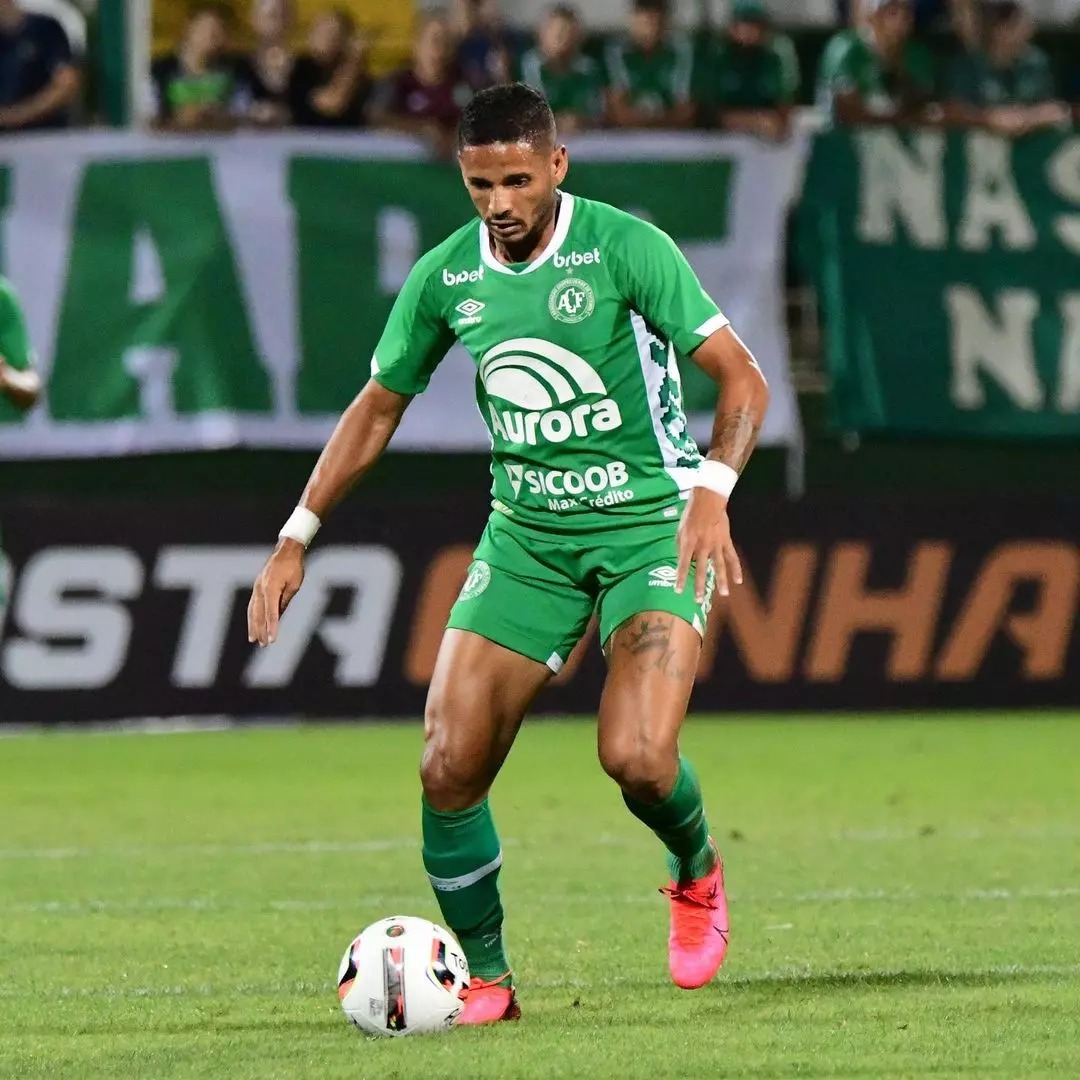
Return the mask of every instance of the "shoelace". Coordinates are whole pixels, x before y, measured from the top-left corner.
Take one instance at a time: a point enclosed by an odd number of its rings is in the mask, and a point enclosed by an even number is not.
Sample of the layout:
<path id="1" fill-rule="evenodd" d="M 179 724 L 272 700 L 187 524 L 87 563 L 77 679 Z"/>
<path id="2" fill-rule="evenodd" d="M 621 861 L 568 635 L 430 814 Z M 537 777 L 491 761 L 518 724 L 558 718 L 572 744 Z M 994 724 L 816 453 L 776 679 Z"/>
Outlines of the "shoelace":
<path id="1" fill-rule="evenodd" d="M 499 987 L 504 989 L 508 989 L 500 986 L 507 977 L 508 973 L 506 973 L 486 982 L 479 977 L 475 977 L 471 978 L 468 988 L 469 993 L 485 989 Z"/>
<path id="2" fill-rule="evenodd" d="M 678 905 L 674 910 L 676 936 L 682 944 L 689 946 L 701 945 L 713 927 L 713 920 L 715 889 L 710 889 L 708 893 L 697 891 L 691 886 L 683 887 L 663 887 L 659 891 Z"/>

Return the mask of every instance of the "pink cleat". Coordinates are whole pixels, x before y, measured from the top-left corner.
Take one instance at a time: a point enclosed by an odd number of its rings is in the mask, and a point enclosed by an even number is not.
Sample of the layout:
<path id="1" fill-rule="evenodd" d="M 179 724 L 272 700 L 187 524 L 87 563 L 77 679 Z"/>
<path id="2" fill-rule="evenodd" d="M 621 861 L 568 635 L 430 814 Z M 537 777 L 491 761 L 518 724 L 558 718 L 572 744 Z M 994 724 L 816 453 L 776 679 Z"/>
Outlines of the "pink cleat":
<path id="1" fill-rule="evenodd" d="M 510 972 L 486 982 L 475 976 L 470 982 L 463 1011 L 455 1022 L 459 1025 L 478 1025 L 520 1019 L 521 1013 L 512 983 L 508 986 L 502 985 L 510 975 Z"/>
<path id="2" fill-rule="evenodd" d="M 724 961 L 729 939 L 729 925 L 722 864 L 718 850 L 716 866 L 706 877 L 683 884 L 672 882 L 669 887 L 659 890 L 671 899 L 669 946 L 669 969 L 674 983 L 684 989 L 701 988 L 714 977 Z M 716 844 L 710 839 L 710 844 L 716 852 Z"/>

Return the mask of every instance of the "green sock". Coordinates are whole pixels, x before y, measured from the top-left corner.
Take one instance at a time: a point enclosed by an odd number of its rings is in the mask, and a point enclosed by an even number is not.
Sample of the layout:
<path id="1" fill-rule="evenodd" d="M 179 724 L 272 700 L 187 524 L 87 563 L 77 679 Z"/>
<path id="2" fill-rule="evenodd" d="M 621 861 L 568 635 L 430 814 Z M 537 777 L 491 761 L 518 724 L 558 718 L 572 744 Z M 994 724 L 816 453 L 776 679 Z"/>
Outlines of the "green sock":
<path id="1" fill-rule="evenodd" d="M 679 770 L 672 793 L 658 803 L 646 804 L 624 793 L 624 801 L 632 813 L 655 833 L 668 849 L 667 863 L 672 880 L 682 882 L 698 879 L 708 874 L 715 865 L 716 855 L 708 841 L 709 833 L 698 776 L 689 761 L 680 755 Z"/>
<path id="2" fill-rule="evenodd" d="M 423 860 L 445 923 L 458 939 L 469 963 L 471 976 L 487 980 L 499 977 L 510 970 L 502 936 L 503 912 L 498 887 L 498 876 L 502 861 L 502 852 L 487 799 L 479 804 L 463 811 L 440 812 L 422 802 Z"/>

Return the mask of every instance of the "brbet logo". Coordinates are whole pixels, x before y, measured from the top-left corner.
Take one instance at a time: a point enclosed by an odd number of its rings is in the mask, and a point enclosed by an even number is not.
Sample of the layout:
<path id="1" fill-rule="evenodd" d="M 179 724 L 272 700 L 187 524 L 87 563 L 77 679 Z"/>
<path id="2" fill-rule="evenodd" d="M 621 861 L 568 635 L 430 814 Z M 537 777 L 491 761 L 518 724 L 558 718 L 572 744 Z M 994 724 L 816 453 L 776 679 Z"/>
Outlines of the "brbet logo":
<path id="1" fill-rule="evenodd" d="M 484 267 L 479 268 L 471 271 L 466 270 L 456 274 L 448 269 L 443 267 L 442 274 L 442 280 L 444 285 L 448 287 L 470 283 L 477 283 L 483 279 L 484 271 Z"/>
<path id="2" fill-rule="evenodd" d="M 599 264 L 601 260 L 601 254 L 596 246 L 591 252 L 581 253 L 574 251 L 565 256 L 555 253 L 553 262 L 555 267 L 559 269 L 576 268 L 581 266 Z"/>

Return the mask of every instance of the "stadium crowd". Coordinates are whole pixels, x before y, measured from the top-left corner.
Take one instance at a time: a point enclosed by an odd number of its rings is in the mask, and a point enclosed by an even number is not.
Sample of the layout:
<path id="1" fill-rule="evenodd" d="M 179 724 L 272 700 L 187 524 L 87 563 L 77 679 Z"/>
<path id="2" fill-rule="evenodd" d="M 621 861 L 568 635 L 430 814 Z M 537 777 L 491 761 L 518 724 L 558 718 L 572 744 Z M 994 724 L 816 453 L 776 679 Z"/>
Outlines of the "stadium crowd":
<path id="1" fill-rule="evenodd" d="M 496 0 L 455 0 L 447 10 L 428 10 L 419 17 L 410 62 L 381 80 L 371 77 L 369 40 L 346 7 L 327 7 L 310 22 L 304 49 L 296 51 L 293 0 L 251 0 L 250 4 L 194 3 L 176 51 L 153 62 L 144 111 L 158 131 L 216 131 L 244 126 L 261 128 L 392 129 L 424 136 L 438 153 L 447 152 L 460 110 L 478 88 L 519 78 L 545 91 L 566 133 L 592 128 L 715 128 L 781 140 L 790 132 L 793 109 L 800 101 L 815 100 L 826 119 L 839 124 L 906 123 L 980 126 L 1011 137 L 1080 119 L 1080 50 L 1056 67 L 1034 42 L 1036 0 L 835 0 L 835 16 L 841 25 L 825 48 L 815 73 L 802 70 L 794 43 L 776 22 L 786 0 L 730 0 L 727 25 L 690 34 L 675 29 L 665 0 L 627 0 L 625 26 L 607 34 L 585 25 L 577 7 L 555 2 L 529 30 L 508 25 Z M 58 128 L 72 122 L 81 82 L 81 63 L 60 23 L 28 0 L 0 0 L 0 129 Z M 1052 0 L 1058 19 L 1080 18 L 1080 0 Z M 942 25 L 952 46 L 945 54 L 927 44 L 929 32 L 940 42 Z M 244 53 L 233 45 L 241 36 L 255 44 Z M 236 25 L 239 7 L 246 7 L 247 28 Z"/>

